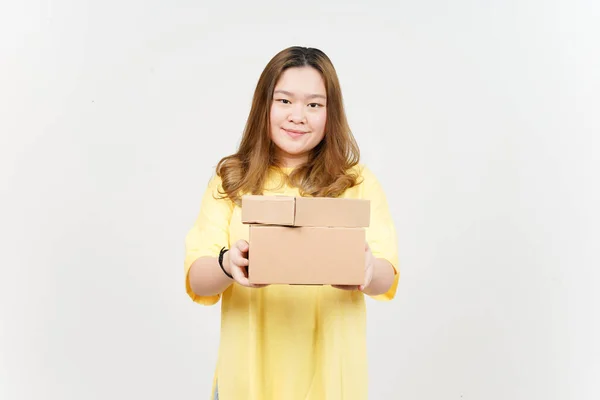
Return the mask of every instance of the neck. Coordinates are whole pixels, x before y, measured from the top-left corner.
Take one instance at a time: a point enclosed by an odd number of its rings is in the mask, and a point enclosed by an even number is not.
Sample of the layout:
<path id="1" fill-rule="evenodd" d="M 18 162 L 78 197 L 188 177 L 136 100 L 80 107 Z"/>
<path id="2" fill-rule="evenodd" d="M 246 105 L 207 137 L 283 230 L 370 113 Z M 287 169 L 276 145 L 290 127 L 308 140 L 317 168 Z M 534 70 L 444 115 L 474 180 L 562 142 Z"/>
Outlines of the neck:
<path id="1" fill-rule="evenodd" d="M 307 162 L 308 160 L 308 156 L 306 155 L 280 155 L 280 157 L 281 165 L 285 168 L 295 168 Z"/>

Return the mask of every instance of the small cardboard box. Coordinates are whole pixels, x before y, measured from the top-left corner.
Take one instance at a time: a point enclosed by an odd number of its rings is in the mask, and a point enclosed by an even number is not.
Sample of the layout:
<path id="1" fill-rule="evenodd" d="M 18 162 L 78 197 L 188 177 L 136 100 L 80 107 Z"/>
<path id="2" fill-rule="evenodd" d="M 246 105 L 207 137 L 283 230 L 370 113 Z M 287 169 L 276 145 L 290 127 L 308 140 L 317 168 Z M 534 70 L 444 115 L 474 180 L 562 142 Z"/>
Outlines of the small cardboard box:
<path id="1" fill-rule="evenodd" d="M 325 198 L 282 196 L 268 196 L 248 195 L 242 197 L 242 223 L 247 224 L 274 225 L 285 226 L 310 227 L 364 228 L 369 226 L 370 220 L 370 200 L 357 199 Z"/>
<path id="2" fill-rule="evenodd" d="M 369 225 L 370 213 L 370 204 L 368 200 L 321 198 L 311 198 L 284 196 L 243 196 L 242 201 L 242 222 L 250 225 L 249 282 L 260 284 L 295 284 L 318 285 L 325 284 L 358 285 L 364 283 L 365 244 L 366 236 L 364 228 Z"/>

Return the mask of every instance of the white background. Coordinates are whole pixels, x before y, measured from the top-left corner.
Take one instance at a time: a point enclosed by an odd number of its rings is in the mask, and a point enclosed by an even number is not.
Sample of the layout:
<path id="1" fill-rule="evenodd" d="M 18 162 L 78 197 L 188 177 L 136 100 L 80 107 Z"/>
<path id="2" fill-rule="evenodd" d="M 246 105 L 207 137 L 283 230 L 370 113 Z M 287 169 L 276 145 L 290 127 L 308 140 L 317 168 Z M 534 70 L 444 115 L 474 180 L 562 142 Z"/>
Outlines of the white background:
<path id="1" fill-rule="evenodd" d="M 600 6 L 595 1 L 414 1 L 353 4 L 345 1 L 224 3 L 193 1 L 4 0 L 0 7 L 0 318 L 0 399 L 155 399 L 208 398 L 216 359 L 219 331 L 219 307 L 196 306 L 185 296 L 183 276 L 183 240 L 197 213 L 201 196 L 218 159 L 236 150 L 260 71 L 276 52 L 291 45 L 315 46 L 329 54 L 339 73 L 350 123 L 362 150 L 363 161 L 377 174 L 386 190 L 398 230 L 402 277 L 397 298 L 391 303 L 368 302 L 371 399 L 591 400 L 600 398 L 599 225 L 599 181 Z"/>

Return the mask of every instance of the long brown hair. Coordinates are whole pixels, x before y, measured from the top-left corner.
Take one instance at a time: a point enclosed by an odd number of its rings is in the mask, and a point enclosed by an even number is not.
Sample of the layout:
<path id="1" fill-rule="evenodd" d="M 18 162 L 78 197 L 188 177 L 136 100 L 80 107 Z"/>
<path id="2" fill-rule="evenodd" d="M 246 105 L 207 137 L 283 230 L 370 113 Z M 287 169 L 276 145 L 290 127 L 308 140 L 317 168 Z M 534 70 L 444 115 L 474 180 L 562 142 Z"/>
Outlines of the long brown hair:
<path id="1" fill-rule="evenodd" d="M 347 189 L 357 184 L 358 174 L 352 170 L 359 163 L 360 155 L 358 146 L 350 130 L 344 109 L 341 90 L 336 71 L 328 56 L 319 49 L 294 46 L 281 51 L 270 60 L 261 74 L 255 90 L 249 115 L 239 147 L 236 153 L 221 159 L 216 168 L 217 175 L 221 177 L 224 194 L 234 202 L 238 204 L 242 194 L 261 194 L 269 172 L 272 168 L 278 169 L 282 164 L 275 157 L 274 144 L 270 137 L 270 111 L 273 99 L 273 91 L 282 73 L 288 68 L 309 66 L 319 71 L 324 81 L 327 99 L 325 135 L 322 141 L 310 152 L 307 162 L 294 169 L 286 179 L 288 184 L 299 189 L 301 195 L 319 197 L 338 197 Z"/>

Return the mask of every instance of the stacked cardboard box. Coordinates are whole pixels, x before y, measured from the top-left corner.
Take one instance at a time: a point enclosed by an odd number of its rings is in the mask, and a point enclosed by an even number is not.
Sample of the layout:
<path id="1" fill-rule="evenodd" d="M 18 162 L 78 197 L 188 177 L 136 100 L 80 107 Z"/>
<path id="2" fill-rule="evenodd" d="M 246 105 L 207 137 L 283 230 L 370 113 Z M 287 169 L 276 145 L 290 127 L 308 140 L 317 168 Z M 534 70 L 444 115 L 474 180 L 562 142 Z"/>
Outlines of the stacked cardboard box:
<path id="1" fill-rule="evenodd" d="M 249 225 L 249 282 L 257 284 L 282 284 L 321 285 L 325 284 L 358 285 L 364 283 L 365 271 L 365 228 L 369 226 L 370 218 L 370 204 L 368 200 L 282 196 L 259 196 L 253 195 L 242 197 L 242 222 Z"/>

